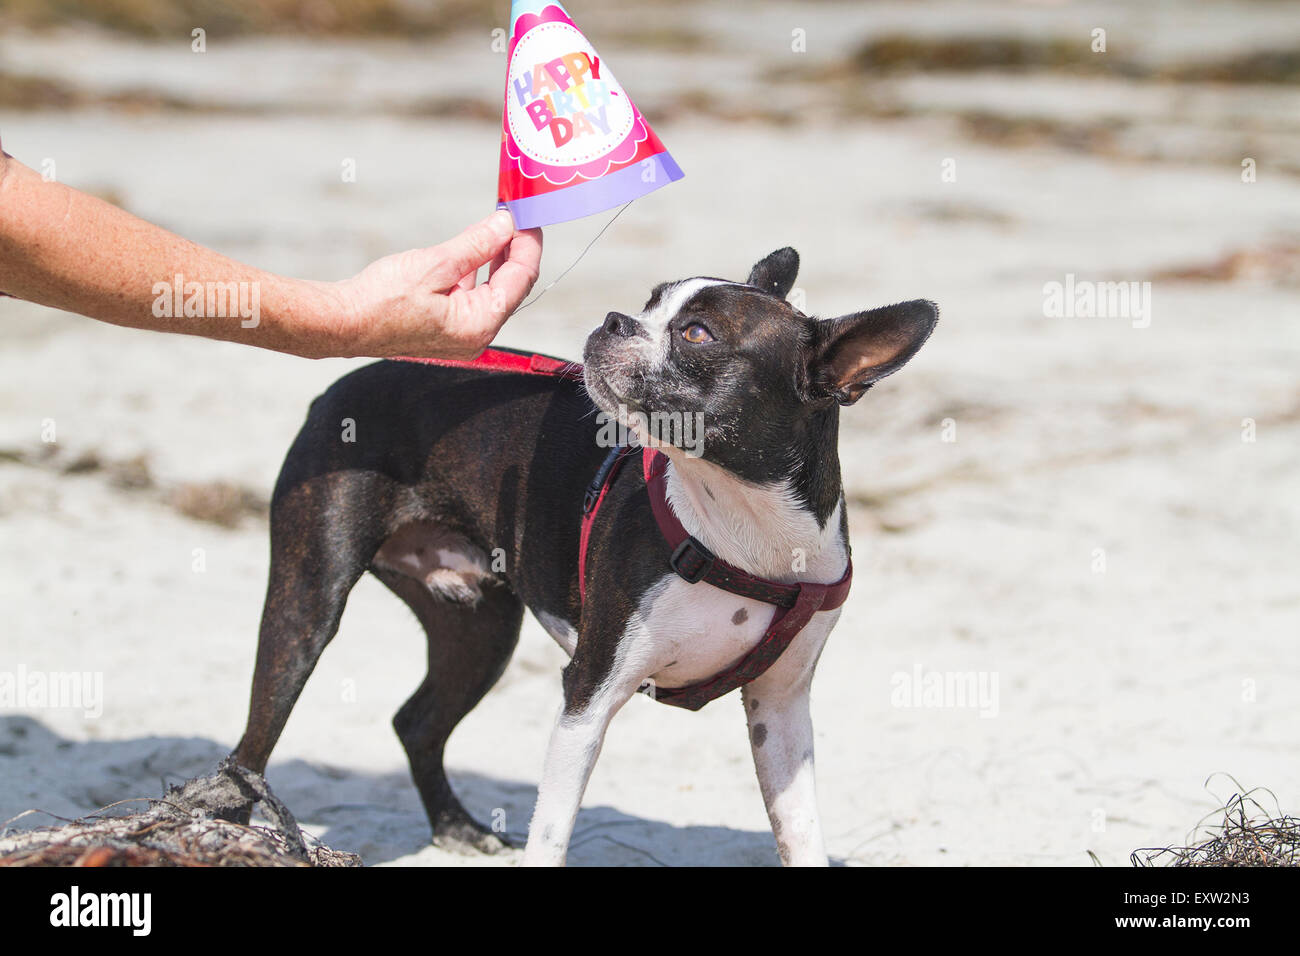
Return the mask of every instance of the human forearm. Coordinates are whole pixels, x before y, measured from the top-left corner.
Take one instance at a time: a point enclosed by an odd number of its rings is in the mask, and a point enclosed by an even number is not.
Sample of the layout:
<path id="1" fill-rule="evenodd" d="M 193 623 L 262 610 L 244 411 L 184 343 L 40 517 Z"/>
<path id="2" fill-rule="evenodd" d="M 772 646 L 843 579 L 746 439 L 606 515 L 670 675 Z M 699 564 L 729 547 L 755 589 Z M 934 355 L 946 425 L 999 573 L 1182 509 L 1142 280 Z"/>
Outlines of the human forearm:
<path id="1" fill-rule="evenodd" d="M 247 266 L 151 224 L 98 199 L 55 182 L 48 182 L 20 163 L 8 158 L 0 169 L 0 289 L 21 298 L 124 326 L 199 335 L 300 354 L 333 354 L 343 302 L 330 284 L 284 278 Z"/>
<path id="2" fill-rule="evenodd" d="M 285 278 L 241 264 L 62 184 L 49 182 L 10 158 L 0 168 L 0 292 L 125 326 L 207 336 L 309 357 L 407 355 L 455 358 L 471 358 L 487 346 L 536 281 L 541 252 L 541 230 L 515 232 L 509 213 L 499 212 L 437 246 L 411 250 L 378 260 L 354 277 L 334 283 Z M 489 282 L 477 282 L 478 269 L 490 262 Z"/>

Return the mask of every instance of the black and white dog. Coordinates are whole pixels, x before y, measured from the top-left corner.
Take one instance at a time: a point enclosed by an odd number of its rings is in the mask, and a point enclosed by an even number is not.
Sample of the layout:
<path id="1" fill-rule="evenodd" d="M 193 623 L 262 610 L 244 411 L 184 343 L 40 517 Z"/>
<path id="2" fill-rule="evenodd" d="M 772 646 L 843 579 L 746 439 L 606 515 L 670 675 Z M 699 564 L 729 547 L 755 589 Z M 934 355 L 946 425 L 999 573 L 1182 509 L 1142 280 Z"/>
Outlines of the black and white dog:
<path id="1" fill-rule="evenodd" d="M 580 560 L 585 490 L 610 453 L 596 438 L 611 415 L 665 455 L 662 496 L 698 550 L 735 575 L 791 592 L 848 580 L 849 544 L 837 446 L 840 409 L 910 360 L 938 321 L 934 304 L 919 300 L 827 320 L 805 316 L 785 301 L 797 274 L 798 255 L 787 247 L 758 262 L 745 283 L 699 277 L 660 285 L 636 317 L 612 312 L 586 343 L 584 380 L 395 361 L 380 362 L 346 375 L 315 401 L 279 475 L 271 512 L 272 556 L 246 731 L 233 757 L 241 765 L 261 772 L 319 655 L 335 634 L 348 593 L 369 570 L 413 609 L 428 635 L 428 674 L 393 719 L 438 843 L 490 851 L 503 844 L 468 815 L 450 788 L 442 764 L 447 736 L 500 677 L 512 654 L 526 607 L 572 659 L 563 672 L 563 706 L 552 734 L 524 856 L 528 864 L 563 864 L 583 793 L 612 716 L 640 688 L 689 688 L 734 668 L 772 635 L 783 608 L 682 571 L 648 501 L 648 478 L 635 466 L 609 481 Z M 815 797 L 809 690 L 816 661 L 840 611 L 811 608 L 782 651 L 741 689 L 756 770 L 783 863 L 826 863 Z M 685 449 L 645 425 L 665 415 L 699 418 L 703 440 Z M 341 441 L 343 419 L 355 420 L 356 441 Z"/>

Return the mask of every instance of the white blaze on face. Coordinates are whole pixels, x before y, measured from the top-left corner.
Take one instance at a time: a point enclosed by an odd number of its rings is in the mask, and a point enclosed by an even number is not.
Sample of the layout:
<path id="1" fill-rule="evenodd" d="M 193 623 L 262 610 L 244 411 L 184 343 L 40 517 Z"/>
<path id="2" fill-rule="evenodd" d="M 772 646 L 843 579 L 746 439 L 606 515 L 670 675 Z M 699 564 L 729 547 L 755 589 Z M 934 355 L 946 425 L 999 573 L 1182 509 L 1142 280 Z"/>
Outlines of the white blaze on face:
<path id="1" fill-rule="evenodd" d="M 666 362 L 669 352 L 670 342 L 668 330 L 671 323 L 694 296 L 706 288 L 717 286 L 744 285 L 739 283 L 703 278 L 695 278 L 681 281 L 667 290 L 653 309 L 642 312 L 634 317 L 645 329 L 649 336 L 651 354 L 656 357 L 658 364 Z"/>
<path id="2" fill-rule="evenodd" d="M 611 343 L 615 367 L 606 372 L 604 384 L 620 400 L 617 407 L 601 407 L 638 436 L 643 443 L 659 447 L 644 431 L 637 422 L 626 415 L 618 388 L 620 376 L 633 367 L 652 377 L 667 364 L 671 348 L 670 326 L 681 310 L 702 290 L 716 286 L 733 286 L 746 287 L 744 283 L 708 278 L 694 278 L 681 281 L 666 288 L 653 308 L 642 311 L 632 317 L 645 334 L 619 338 Z M 589 376 L 593 373 L 589 365 L 585 374 Z"/>

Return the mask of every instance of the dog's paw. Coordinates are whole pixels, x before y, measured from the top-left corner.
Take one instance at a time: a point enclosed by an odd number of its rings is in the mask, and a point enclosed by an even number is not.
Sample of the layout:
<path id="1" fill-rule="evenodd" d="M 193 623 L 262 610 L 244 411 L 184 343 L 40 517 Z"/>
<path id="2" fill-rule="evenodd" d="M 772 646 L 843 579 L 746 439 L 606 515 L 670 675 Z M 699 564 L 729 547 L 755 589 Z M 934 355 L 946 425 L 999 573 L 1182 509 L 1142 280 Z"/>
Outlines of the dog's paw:
<path id="1" fill-rule="evenodd" d="M 169 787 L 164 797 L 164 805 L 176 812 L 184 814 L 203 813 L 217 819 L 244 825 L 248 824 L 255 803 L 259 799 L 258 790 L 269 793 L 263 777 L 237 765 L 228 757 L 219 766 L 215 772 L 191 778 L 182 785 Z"/>
<path id="2" fill-rule="evenodd" d="M 433 835 L 432 844 L 442 850 L 463 855 L 485 854 L 492 855 L 517 849 L 503 834 L 498 834 L 468 818 L 451 821 L 445 821 L 437 827 Z"/>
<path id="3" fill-rule="evenodd" d="M 249 802 L 233 806 L 220 807 L 212 811 L 214 818 L 239 825 L 248 826 L 251 819 L 253 804 Z"/>

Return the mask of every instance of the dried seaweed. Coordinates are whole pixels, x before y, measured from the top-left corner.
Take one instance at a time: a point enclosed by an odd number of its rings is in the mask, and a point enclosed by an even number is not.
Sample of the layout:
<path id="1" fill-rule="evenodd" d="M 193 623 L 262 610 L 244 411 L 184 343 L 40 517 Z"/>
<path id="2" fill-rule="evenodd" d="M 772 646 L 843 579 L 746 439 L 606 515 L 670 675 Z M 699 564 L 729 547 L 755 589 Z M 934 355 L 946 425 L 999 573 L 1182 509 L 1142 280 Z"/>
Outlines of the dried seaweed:
<path id="1" fill-rule="evenodd" d="M 303 834 L 286 807 L 273 795 L 262 776 L 226 761 L 215 773 L 169 789 L 163 799 L 140 798 L 151 805 L 145 812 L 113 815 L 107 813 L 137 800 L 119 801 L 84 817 L 60 825 L 0 836 L 0 866 L 152 867 L 157 866 L 209 867 L 269 866 L 318 867 L 361 866 L 360 857 L 328 847 Z M 250 810 L 253 804 L 259 804 L 272 826 L 249 826 L 219 817 Z M 31 813 L 46 813 L 30 810 L 6 822 L 6 826 Z"/>
<path id="2" fill-rule="evenodd" d="M 1279 809 L 1269 810 L 1256 799 L 1255 794 L 1267 793 L 1277 808 L 1277 800 L 1269 790 L 1257 789 L 1235 793 L 1217 810 L 1200 822 L 1189 837 L 1187 846 L 1136 849 L 1129 858 L 1136 867 L 1300 867 L 1300 818 L 1282 814 Z M 1220 817 L 1220 822 L 1206 826 L 1206 820 Z"/>

